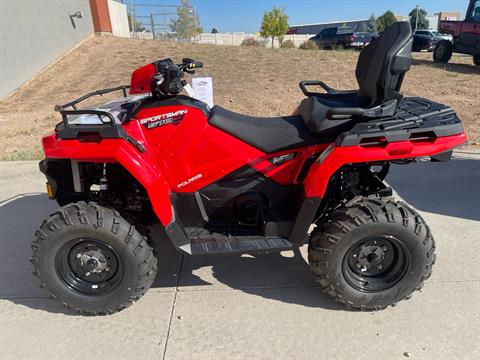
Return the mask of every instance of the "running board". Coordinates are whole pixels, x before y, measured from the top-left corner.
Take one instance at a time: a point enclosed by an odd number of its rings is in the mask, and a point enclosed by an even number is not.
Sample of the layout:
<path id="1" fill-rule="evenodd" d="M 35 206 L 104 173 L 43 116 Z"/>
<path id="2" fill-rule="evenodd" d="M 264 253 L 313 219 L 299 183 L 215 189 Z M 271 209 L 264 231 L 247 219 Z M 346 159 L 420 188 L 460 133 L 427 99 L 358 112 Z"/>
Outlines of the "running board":
<path id="1" fill-rule="evenodd" d="M 283 238 L 272 236 L 265 237 L 261 236 L 235 236 L 209 235 L 204 237 L 191 239 L 189 244 L 180 246 L 180 250 L 191 255 L 205 255 L 255 253 L 279 252 L 281 251 L 293 249 L 293 245 L 287 240 Z"/>

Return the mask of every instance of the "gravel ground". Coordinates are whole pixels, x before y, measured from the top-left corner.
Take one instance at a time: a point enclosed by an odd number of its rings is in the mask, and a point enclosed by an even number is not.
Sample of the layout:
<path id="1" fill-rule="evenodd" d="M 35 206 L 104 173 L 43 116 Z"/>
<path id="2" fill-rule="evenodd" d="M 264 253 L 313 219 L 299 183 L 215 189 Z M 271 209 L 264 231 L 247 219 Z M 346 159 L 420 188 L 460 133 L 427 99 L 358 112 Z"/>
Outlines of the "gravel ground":
<path id="1" fill-rule="evenodd" d="M 356 87 L 354 72 L 358 53 L 354 51 L 304 51 L 296 49 L 282 49 L 274 50 L 262 48 L 185 44 L 147 40 L 112 38 L 91 38 L 24 86 L 13 95 L 0 103 L 0 159 L 18 160 L 41 157 L 40 137 L 49 132 L 60 119 L 53 111 L 53 105 L 64 103 L 90 91 L 129 83 L 131 72 L 138 67 L 163 57 L 171 57 L 178 62 L 183 57 L 192 57 L 204 62 L 205 67 L 202 73 L 214 76 L 214 95 L 216 104 L 247 114 L 269 116 L 290 114 L 303 97 L 297 85 L 301 79 L 321 79 L 335 87 L 349 89 Z M 403 88 L 405 94 L 425 97 L 453 106 L 464 121 L 471 143 L 480 143 L 480 109 L 477 102 L 480 97 L 480 68 L 473 65 L 471 57 L 454 56 L 448 65 L 439 65 L 432 62 L 430 53 L 416 53 L 413 67 L 406 77 Z"/>

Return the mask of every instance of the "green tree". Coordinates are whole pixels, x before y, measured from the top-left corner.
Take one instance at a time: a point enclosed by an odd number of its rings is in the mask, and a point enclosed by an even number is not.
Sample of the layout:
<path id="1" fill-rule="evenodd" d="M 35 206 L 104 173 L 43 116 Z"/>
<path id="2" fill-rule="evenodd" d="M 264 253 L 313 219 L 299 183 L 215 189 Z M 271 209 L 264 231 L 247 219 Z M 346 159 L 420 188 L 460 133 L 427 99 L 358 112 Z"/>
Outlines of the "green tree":
<path id="1" fill-rule="evenodd" d="M 182 39 L 189 40 L 196 35 L 204 31 L 199 25 L 199 20 L 198 15 L 190 4 L 190 0 L 181 0 L 180 6 L 177 10 L 177 19 L 172 19 L 169 25 L 172 31 L 176 33 L 178 38 Z"/>
<path id="2" fill-rule="evenodd" d="M 413 31 L 418 30 L 424 29 L 428 29 L 429 27 L 429 22 L 427 18 L 426 19 L 427 13 L 424 9 L 419 8 L 418 11 L 418 24 L 417 21 L 417 8 L 414 8 L 409 14 L 410 23 Z"/>
<path id="3" fill-rule="evenodd" d="M 287 33 L 288 27 L 288 17 L 283 10 L 275 7 L 271 11 L 265 12 L 262 20 L 261 29 L 261 35 L 266 38 L 271 36 L 272 42 L 272 49 L 273 47 L 275 37 L 281 37 Z"/>
<path id="4" fill-rule="evenodd" d="M 367 31 L 371 33 L 373 33 L 377 32 L 377 25 L 376 20 L 377 20 L 374 14 L 375 13 L 372 13 L 368 20 L 367 27 Z"/>
<path id="5" fill-rule="evenodd" d="M 387 28 L 396 22 L 397 22 L 397 20 L 393 12 L 389 10 L 388 9 L 382 16 L 378 17 L 376 21 L 377 31 L 382 32 Z"/>

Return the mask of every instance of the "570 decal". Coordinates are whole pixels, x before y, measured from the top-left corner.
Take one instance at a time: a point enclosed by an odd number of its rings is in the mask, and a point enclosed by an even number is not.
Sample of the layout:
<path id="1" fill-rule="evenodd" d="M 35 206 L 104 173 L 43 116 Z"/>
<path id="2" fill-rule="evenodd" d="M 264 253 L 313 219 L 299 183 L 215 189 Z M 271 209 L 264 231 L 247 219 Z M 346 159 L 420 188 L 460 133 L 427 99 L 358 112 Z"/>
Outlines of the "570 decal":
<path id="1" fill-rule="evenodd" d="M 152 129 L 161 126 L 169 124 L 176 124 L 180 122 L 184 117 L 187 114 L 188 110 L 180 110 L 173 112 L 166 113 L 143 119 L 139 122 L 148 129 Z"/>

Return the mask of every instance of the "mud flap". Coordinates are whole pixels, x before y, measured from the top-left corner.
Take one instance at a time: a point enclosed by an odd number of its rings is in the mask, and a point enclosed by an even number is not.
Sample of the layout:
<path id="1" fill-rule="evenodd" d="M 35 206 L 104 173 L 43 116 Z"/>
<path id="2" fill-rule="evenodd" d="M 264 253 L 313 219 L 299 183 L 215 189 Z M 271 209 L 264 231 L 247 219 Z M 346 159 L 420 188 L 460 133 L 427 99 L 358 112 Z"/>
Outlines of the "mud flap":
<path id="1" fill-rule="evenodd" d="M 452 155 L 453 151 L 452 150 L 444 152 L 431 156 L 431 162 L 447 162 L 451 160 Z"/>

